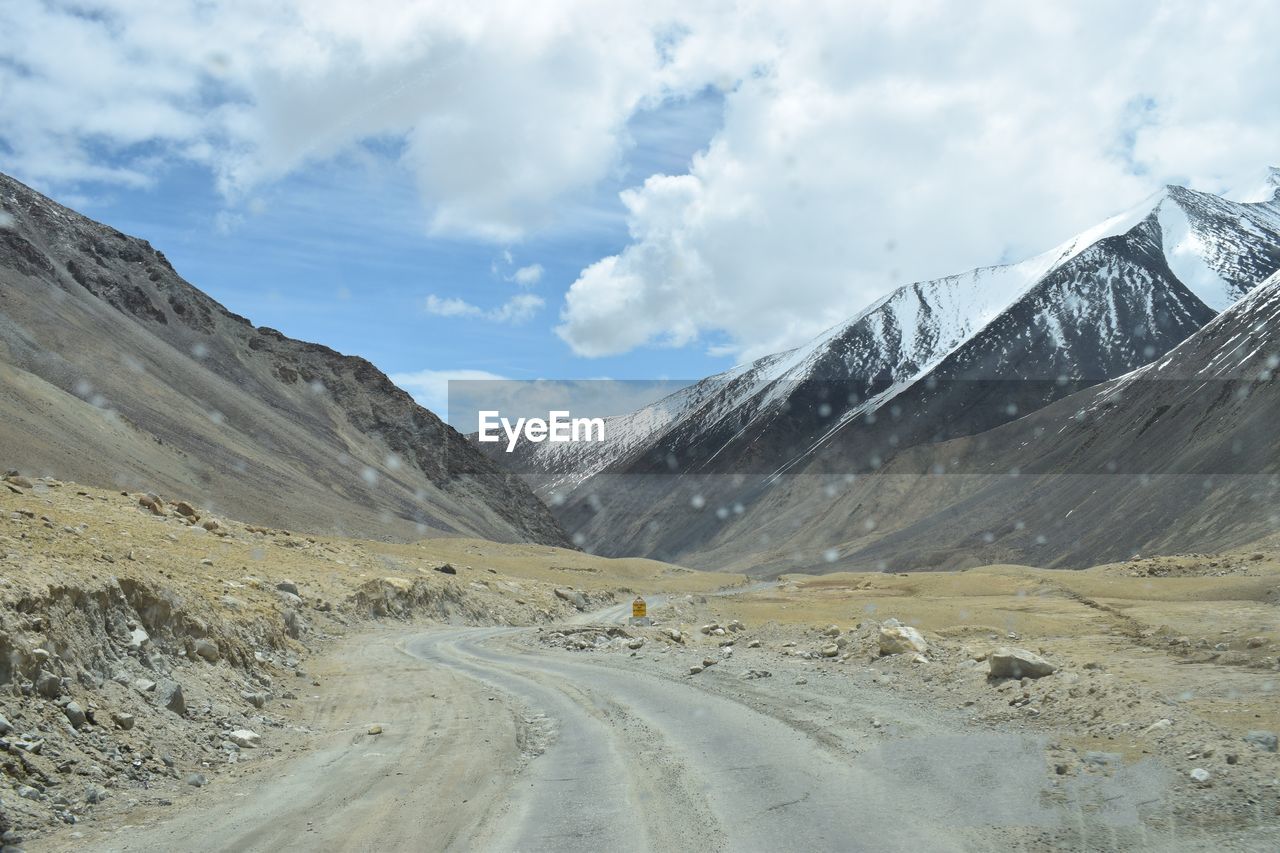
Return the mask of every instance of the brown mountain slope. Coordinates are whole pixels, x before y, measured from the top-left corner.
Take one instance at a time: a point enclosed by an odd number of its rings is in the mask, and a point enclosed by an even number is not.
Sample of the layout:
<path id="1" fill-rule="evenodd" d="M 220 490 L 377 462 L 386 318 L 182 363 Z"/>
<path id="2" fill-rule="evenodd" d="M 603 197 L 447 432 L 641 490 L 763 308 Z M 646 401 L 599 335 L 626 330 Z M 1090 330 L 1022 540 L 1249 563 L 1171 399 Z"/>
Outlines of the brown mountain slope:
<path id="1" fill-rule="evenodd" d="M 0 174 L 0 294 L 0 465 L 33 473 L 191 497 L 218 511 L 264 524 L 318 532 L 393 539 L 452 534 L 563 545 L 565 537 L 542 503 L 519 481 L 476 453 L 459 434 L 421 407 L 369 362 L 289 338 L 235 315 L 178 276 L 163 255 L 146 243 L 82 216 Z"/>

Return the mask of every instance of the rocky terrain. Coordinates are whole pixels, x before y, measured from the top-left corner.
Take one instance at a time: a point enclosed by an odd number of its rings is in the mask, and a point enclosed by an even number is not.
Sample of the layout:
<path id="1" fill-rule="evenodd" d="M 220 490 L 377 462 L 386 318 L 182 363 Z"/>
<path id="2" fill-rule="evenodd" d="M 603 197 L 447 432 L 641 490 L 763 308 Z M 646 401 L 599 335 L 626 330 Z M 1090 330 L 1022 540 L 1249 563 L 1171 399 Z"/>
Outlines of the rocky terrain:
<path id="1" fill-rule="evenodd" d="M 390 622 L 419 619 L 473 625 L 536 624 L 606 605 L 638 584 L 697 589 L 734 580 L 639 560 L 607 561 L 555 548 L 450 538 L 404 545 L 316 536 L 238 522 L 175 495 L 109 491 L 10 472 L 0 484 L 0 828 L 6 853 L 56 833 L 71 834 L 141 809 L 171 809 L 217 781 L 309 747 L 312 736 L 306 713 L 340 672 L 311 668 L 316 656 L 339 639 Z"/>
<path id="2" fill-rule="evenodd" d="M 272 526 L 343 535 L 407 540 L 429 535 L 477 536 L 499 541 L 568 542 L 546 508 L 519 479 L 498 469 L 366 360 L 288 337 L 231 312 L 181 278 L 161 251 L 63 206 L 0 174 L 0 458 L 22 460 L 25 471 L 120 489 L 164 491 L 187 495 L 222 513 Z"/>

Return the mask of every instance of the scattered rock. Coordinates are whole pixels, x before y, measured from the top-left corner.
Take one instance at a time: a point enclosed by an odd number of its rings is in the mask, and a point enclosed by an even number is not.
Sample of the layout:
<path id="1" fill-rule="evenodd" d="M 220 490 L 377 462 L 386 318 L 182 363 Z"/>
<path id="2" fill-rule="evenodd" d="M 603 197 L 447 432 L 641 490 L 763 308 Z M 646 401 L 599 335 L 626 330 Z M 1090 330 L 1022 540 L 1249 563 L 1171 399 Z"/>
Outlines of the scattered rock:
<path id="1" fill-rule="evenodd" d="M 1250 731 L 1244 736 L 1243 740 L 1268 752 L 1275 753 L 1278 748 L 1278 738 L 1276 732 L 1261 730 Z"/>
<path id="2" fill-rule="evenodd" d="M 1208 770 L 1201 768 L 1193 768 L 1189 774 L 1190 778 L 1198 784 L 1204 785 L 1210 782 L 1211 776 Z"/>
<path id="3" fill-rule="evenodd" d="M 1009 647 L 1001 647 L 992 651 L 989 658 L 989 673 L 992 678 L 1039 678 L 1050 675 L 1058 669 L 1056 665 L 1037 655 L 1024 649 Z"/>
<path id="4" fill-rule="evenodd" d="M 186 709 L 182 686 L 173 680 L 166 680 L 157 686 L 156 691 L 157 699 L 164 707 L 180 716 L 185 715 Z"/>
<path id="5" fill-rule="evenodd" d="M 642 637 L 637 637 L 630 640 L 626 643 L 626 648 L 633 650 L 640 650 L 644 645 L 646 640 Z"/>
<path id="6" fill-rule="evenodd" d="M 762 646 L 762 642 L 758 639 L 753 639 L 747 643 L 748 648 L 759 648 Z"/>
<path id="7" fill-rule="evenodd" d="M 141 677 L 132 683 L 133 689 L 144 695 L 152 692 L 156 690 L 157 686 L 156 682 Z"/>
<path id="8" fill-rule="evenodd" d="M 300 596 L 299 588 L 296 583 L 290 580 L 282 580 L 276 584 L 276 590 L 288 593 L 295 596 Z"/>
<path id="9" fill-rule="evenodd" d="M 554 596 L 571 604 L 578 610 L 585 610 L 588 606 L 587 600 L 583 593 L 577 590 L 561 588 L 554 589 Z"/>
<path id="10" fill-rule="evenodd" d="M 268 694 L 260 692 L 242 691 L 241 696 L 245 701 L 257 708 L 262 708 L 266 703 L 268 698 Z"/>
<path id="11" fill-rule="evenodd" d="M 8 734 L 13 731 L 13 727 L 4 715 L 0 713 L 0 735 Z"/>
<path id="12" fill-rule="evenodd" d="M 221 657 L 220 651 L 216 643 L 206 638 L 202 638 L 195 641 L 194 646 L 195 653 L 201 658 L 210 663 L 216 663 Z"/>
<path id="13" fill-rule="evenodd" d="M 57 698 L 61 694 L 62 688 L 62 683 L 60 678 L 50 672 L 42 671 L 38 673 L 34 682 L 34 686 L 37 693 L 44 698 L 51 699 Z"/>
<path id="14" fill-rule="evenodd" d="M 102 802 L 108 797 L 108 793 L 106 789 L 99 785 L 91 785 L 86 789 L 85 796 L 85 801 L 90 804 L 97 804 Z"/>
<path id="15" fill-rule="evenodd" d="M 383 729 L 382 725 L 378 724 L 371 724 L 367 729 L 367 734 L 372 735 L 379 735 L 383 733 Z"/>
<path id="16" fill-rule="evenodd" d="M 434 567 L 434 570 L 440 573 L 448 575 L 456 575 L 457 571 L 455 567 L 450 564 L 447 563 Z"/>
<path id="17" fill-rule="evenodd" d="M 160 516 L 165 516 L 165 507 L 164 503 L 157 495 L 151 494 L 142 495 L 137 502 L 144 508 L 150 511 L 153 515 Z"/>
<path id="18" fill-rule="evenodd" d="M 174 506 L 175 511 L 179 514 L 193 521 L 199 520 L 199 514 L 191 504 L 184 500 L 180 500 Z"/>
<path id="19" fill-rule="evenodd" d="M 834 624 L 830 624 L 822 632 L 822 636 L 834 638 L 839 636 L 841 632 L 840 628 Z"/>
<path id="20" fill-rule="evenodd" d="M 135 722 L 135 718 L 133 714 L 120 711 L 112 712 L 112 719 L 116 726 L 122 730 L 131 730 L 134 726 Z"/>
<path id="21" fill-rule="evenodd" d="M 203 774 L 194 772 L 187 775 L 185 781 L 187 785 L 199 788 L 207 784 L 207 779 Z"/>
<path id="22" fill-rule="evenodd" d="M 880 656 L 885 656 L 903 653 L 927 653 L 929 646 L 919 631 L 911 627 L 898 625 L 894 626 L 881 627 L 878 634 Z"/>
<path id="23" fill-rule="evenodd" d="M 144 645 L 150 641 L 150 637 L 147 631 L 140 626 L 136 626 L 130 629 L 130 638 L 127 645 L 130 650 L 139 650 Z"/>
<path id="24" fill-rule="evenodd" d="M 821 653 L 823 657 L 833 658 L 839 654 L 839 648 L 835 643 L 824 645 L 821 649 Z"/>
<path id="25" fill-rule="evenodd" d="M 702 673 L 704 671 L 704 667 L 700 665 L 694 664 L 689 667 L 689 674 L 694 675 Z"/>
<path id="26" fill-rule="evenodd" d="M 255 748 L 261 744 L 261 736 L 249 729 L 239 729 L 229 733 L 228 739 L 237 746 L 243 748 Z"/>
<path id="27" fill-rule="evenodd" d="M 67 704 L 63 709 L 64 713 L 71 724 L 74 728 L 78 729 L 85 725 L 87 718 L 85 710 L 76 702 L 72 701 Z"/>

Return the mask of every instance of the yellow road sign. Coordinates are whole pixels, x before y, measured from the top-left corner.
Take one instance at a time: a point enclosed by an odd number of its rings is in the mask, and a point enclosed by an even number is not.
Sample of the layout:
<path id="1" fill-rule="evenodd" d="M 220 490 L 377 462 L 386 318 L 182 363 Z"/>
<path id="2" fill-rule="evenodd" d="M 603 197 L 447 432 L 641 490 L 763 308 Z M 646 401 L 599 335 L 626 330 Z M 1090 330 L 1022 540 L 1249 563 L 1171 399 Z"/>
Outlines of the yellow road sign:
<path id="1" fill-rule="evenodd" d="M 633 602 L 632 607 L 632 618 L 642 618 L 646 617 L 647 607 L 646 603 L 642 597 L 637 596 Z"/>

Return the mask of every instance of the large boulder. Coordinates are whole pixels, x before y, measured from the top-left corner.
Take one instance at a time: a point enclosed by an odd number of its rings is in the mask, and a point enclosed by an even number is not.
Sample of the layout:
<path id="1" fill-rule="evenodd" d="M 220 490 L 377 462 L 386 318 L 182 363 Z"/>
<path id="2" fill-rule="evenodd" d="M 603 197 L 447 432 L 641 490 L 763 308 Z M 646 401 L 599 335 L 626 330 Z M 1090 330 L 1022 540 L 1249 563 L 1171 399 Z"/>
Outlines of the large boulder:
<path id="1" fill-rule="evenodd" d="M 1040 678 L 1051 674 L 1059 668 L 1041 656 L 1020 648 L 1001 647 L 992 651 L 988 657 L 989 673 L 992 678 Z"/>
<path id="2" fill-rule="evenodd" d="M 928 644 L 919 631 L 914 628 L 907 626 L 895 625 L 897 626 L 881 626 L 878 637 L 880 656 L 886 656 L 904 653 L 921 654 L 928 653 Z"/>

